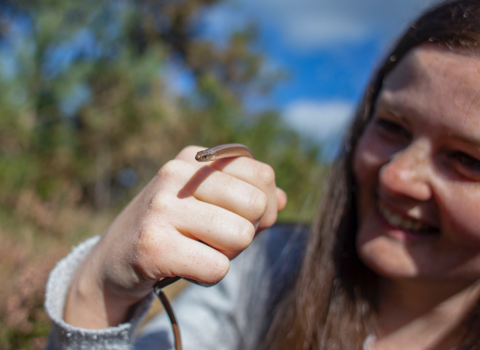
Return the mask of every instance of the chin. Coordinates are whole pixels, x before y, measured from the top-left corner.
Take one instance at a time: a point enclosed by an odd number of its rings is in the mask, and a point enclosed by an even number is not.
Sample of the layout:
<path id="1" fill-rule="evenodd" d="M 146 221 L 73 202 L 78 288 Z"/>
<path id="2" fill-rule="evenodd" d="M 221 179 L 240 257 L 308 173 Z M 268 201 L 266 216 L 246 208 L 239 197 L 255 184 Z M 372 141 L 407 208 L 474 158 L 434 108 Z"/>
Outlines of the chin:
<path id="1" fill-rule="evenodd" d="M 362 262 L 379 276 L 391 279 L 396 279 L 413 278 L 418 277 L 418 270 L 412 258 L 403 245 L 388 238 L 383 236 L 362 235 L 360 230 L 357 242 L 357 253 Z"/>

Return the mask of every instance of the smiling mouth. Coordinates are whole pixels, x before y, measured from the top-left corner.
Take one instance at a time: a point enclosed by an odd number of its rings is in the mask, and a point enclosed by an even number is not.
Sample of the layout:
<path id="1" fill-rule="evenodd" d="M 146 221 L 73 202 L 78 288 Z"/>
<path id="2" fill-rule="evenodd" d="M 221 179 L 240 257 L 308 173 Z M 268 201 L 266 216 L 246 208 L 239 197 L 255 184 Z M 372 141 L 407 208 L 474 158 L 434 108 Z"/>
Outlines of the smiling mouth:
<path id="1" fill-rule="evenodd" d="M 439 233 L 439 229 L 431 225 L 425 223 L 421 221 L 409 218 L 406 217 L 393 212 L 384 205 L 379 201 L 378 202 L 377 207 L 383 219 L 392 227 L 411 232 L 417 234 L 422 235 L 434 235 Z"/>

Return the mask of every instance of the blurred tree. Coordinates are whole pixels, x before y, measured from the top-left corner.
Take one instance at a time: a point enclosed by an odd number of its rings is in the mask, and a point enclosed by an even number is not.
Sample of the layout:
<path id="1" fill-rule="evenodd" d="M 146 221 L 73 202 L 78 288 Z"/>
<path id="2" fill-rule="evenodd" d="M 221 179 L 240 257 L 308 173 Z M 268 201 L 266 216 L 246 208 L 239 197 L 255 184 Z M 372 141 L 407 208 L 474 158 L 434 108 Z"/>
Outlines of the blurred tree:
<path id="1" fill-rule="evenodd" d="M 257 158 L 272 165 L 276 171 L 277 183 L 289 194 L 289 203 L 279 220 L 310 221 L 319 188 L 319 175 L 324 167 L 319 162 L 319 147 L 301 139 L 297 133 L 287 128 L 276 111 L 249 112 L 246 101 L 249 96 L 266 94 L 279 76 L 275 74 L 264 76 L 262 56 L 251 48 L 256 34 L 253 24 L 233 34 L 225 45 L 217 45 L 199 35 L 198 23 L 204 10 L 218 1 L 212 0 L 112 0 L 108 1 L 88 0 L 0 0 L 0 184 L 0 254 L 0 279 L 9 279 L 8 288 L 0 286 L 0 349 L 41 349 L 45 343 L 49 323 L 41 308 L 45 276 L 59 256 L 82 237 L 98 233 L 118 210 L 153 176 L 160 166 L 188 144 L 210 146 L 230 142 L 241 142 L 251 147 Z M 172 93 L 172 84 L 177 83 L 168 73 L 172 66 L 179 66 L 182 74 L 190 77 L 193 86 L 184 93 Z M 13 291 L 18 287 L 29 285 L 16 296 Z"/>
<path id="2" fill-rule="evenodd" d="M 85 1 L 80 3 L 68 0 L 3 0 L 0 14 L 2 67 L 0 87 L 5 93 L 0 98 L 0 153 L 0 180 L 4 185 L 0 191 L 0 201 L 5 205 L 14 204 L 19 192 L 29 187 L 43 199 L 65 200 L 66 193 L 77 193 L 74 197 L 86 204 L 102 209 L 116 203 L 128 192 L 125 185 L 144 184 L 162 163 L 169 159 L 185 144 L 196 143 L 211 146 L 218 143 L 238 141 L 248 143 L 260 158 L 274 165 L 291 164 L 279 178 L 284 180 L 291 197 L 303 198 L 310 187 L 290 188 L 296 184 L 311 184 L 310 173 L 301 167 L 316 168 L 318 148 L 302 143 L 299 137 L 285 127 L 276 113 L 266 112 L 248 117 L 242 102 L 246 93 L 262 92 L 271 81 L 260 74 L 262 57 L 250 49 L 256 33 L 252 26 L 232 35 L 227 45 L 221 48 L 198 35 L 197 21 L 205 7 L 216 2 L 211 0 L 169 1 L 142 0 L 132 1 Z M 196 86 L 187 96 L 173 96 L 168 91 L 168 81 L 159 71 L 172 60 L 181 63 L 184 70 L 191 72 Z M 139 186 L 133 186 L 132 194 Z"/>

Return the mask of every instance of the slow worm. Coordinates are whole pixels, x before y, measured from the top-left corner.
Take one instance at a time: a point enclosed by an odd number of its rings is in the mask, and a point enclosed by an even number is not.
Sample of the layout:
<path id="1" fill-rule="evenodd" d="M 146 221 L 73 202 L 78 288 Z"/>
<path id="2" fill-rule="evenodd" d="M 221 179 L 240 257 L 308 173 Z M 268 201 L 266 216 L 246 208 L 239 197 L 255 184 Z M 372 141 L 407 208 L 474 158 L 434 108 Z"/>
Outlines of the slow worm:
<path id="1" fill-rule="evenodd" d="M 226 144 L 220 145 L 198 152 L 194 158 L 199 162 L 208 162 L 223 158 L 243 156 L 254 158 L 252 151 L 245 145 L 237 143 L 232 143 L 230 144 Z M 166 311 L 171 321 L 175 342 L 175 350 L 182 350 L 180 333 L 178 324 L 171 305 L 168 299 L 162 289 L 167 286 L 179 280 L 181 277 L 168 277 L 162 279 L 155 284 L 153 288 L 154 292 L 160 300 Z"/>
<path id="2" fill-rule="evenodd" d="M 234 143 L 229 144 L 225 144 L 217 146 L 201 151 L 197 152 L 195 159 L 199 162 L 207 162 L 214 161 L 218 159 L 231 157 L 246 156 L 252 158 L 254 158 L 252 151 L 246 146 L 242 144 Z"/>

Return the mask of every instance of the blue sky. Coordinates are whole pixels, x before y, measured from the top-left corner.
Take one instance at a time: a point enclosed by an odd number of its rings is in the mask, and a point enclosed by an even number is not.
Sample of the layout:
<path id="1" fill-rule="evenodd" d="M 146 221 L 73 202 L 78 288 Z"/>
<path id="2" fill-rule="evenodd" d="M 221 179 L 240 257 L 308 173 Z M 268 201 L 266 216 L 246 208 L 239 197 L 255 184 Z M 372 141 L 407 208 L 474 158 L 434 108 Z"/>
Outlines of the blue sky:
<path id="1" fill-rule="evenodd" d="M 266 69 L 282 68 L 289 72 L 290 79 L 276 87 L 269 98 L 259 104 L 278 108 L 287 122 L 305 135 L 327 144 L 335 143 L 352 113 L 368 80 L 370 73 L 393 40 L 406 28 L 421 10 L 435 3 L 435 0 L 256 0 L 227 0 L 210 10 L 204 18 L 202 25 L 204 35 L 221 44 L 230 33 L 250 22 L 256 22 L 259 27 L 259 37 L 255 47 L 267 57 Z"/>
<path id="2" fill-rule="evenodd" d="M 352 114 L 373 69 L 394 39 L 407 28 L 420 11 L 439 0 L 225 0 L 208 10 L 201 19 L 200 27 L 202 35 L 222 45 L 233 32 L 252 22 L 258 24 L 259 34 L 254 48 L 266 58 L 263 69 L 267 72 L 280 69 L 289 72 L 289 79 L 276 86 L 269 97 L 247 99 L 248 107 L 253 110 L 269 107 L 277 108 L 289 124 L 306 136 L 329 146 L 326 151 L 331 152 Z M 194 88 L 193 78 L 173 61 L 162 67 L 160 73 L 166 76 L 173 94 L 187 93 Z M 85 87 L 80 87 L 72 92 L 71 98 L 66 98 L 61 107 L 67 115 L 72 114 L 89 95 Z M 44 67 L 46 72 L 54 72 L 69 62 L 69 47 L 60 47 L 51 57 L 52 66 Z M 0 65 L 4 67 L 4 71 L 13 71 L 14 62 L 4 52 L 0 56 Z M 72 44 L 92 46 L 87 34 L 78 36 L 78 42 Z"/>

